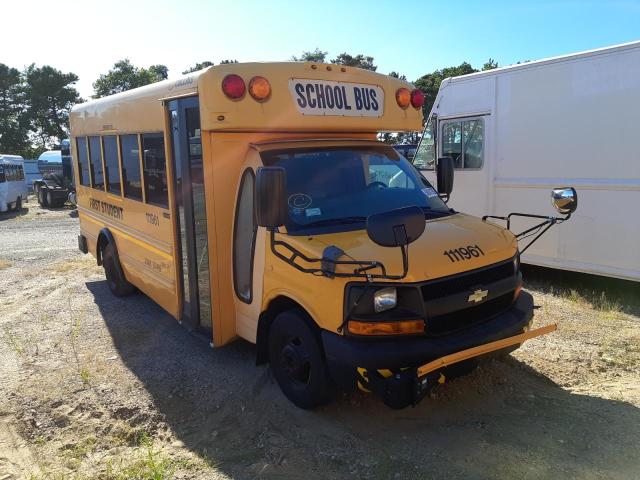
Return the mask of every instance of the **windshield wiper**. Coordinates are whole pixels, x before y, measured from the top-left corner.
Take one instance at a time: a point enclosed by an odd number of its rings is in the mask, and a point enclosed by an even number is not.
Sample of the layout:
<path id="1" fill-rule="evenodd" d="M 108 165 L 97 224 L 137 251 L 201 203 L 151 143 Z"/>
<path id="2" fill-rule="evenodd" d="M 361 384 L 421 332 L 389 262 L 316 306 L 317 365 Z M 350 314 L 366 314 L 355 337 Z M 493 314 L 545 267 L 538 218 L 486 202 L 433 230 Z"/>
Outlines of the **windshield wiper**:
<path id="1" fill-rule="evenodd" d="M 297 224 L 303 228 L 323 226 L 332 225 L 340 225 L 349 224 L 362 223 L 366 222 L 367 217 L 361 216 L 351 216 L 349 217 L 343 217 L 327 219 L 320 220 L 306 224 Z"/>

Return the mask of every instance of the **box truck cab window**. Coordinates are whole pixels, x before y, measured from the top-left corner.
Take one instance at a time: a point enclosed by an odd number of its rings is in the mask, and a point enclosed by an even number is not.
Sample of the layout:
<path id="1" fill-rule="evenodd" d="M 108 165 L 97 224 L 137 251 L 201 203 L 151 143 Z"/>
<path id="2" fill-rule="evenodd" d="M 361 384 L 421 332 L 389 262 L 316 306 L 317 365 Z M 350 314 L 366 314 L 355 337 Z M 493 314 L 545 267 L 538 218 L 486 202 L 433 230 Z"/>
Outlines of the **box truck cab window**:
<path id="1" fill-rule="evenodd" d="M 484 125 L 482 118 L 459 121 L 451 121 L 443 122 L 442 131 L 442 157 L 450 157 L 454 159 L 455 168 L 462 169 L 480 169 L 483 163 Z"/>
<path id="2" fill-rule="evenodd" d="M 449 214 L 449 210 L 429 183 L 402 157 L 389 147 L 314 148 L 264 152 L 262 156 L 265 165 L 285 167 L 287 174 L 287 187 L 289 218 L 286 228 L 289 233 L 302 233 L 315 228 L 329 229 L 333 231 L 344 231 L 362 229 L 368 216 L 394 209 L 415 205 L 423 208 L 427 218 L 440 217 Z"/>

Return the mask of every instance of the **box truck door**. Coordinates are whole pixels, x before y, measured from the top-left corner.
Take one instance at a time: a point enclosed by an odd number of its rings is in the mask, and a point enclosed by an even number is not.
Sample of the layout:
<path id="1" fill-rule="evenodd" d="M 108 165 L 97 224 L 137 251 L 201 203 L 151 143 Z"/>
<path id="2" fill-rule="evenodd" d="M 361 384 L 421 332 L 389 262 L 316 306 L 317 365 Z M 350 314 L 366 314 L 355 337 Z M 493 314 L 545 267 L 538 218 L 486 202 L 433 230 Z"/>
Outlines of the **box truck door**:
<path id="1" fill-rule="evenodd" d="M 449 205 L 457 210 L 477 216 L 488 214 L 490 193 L 490 169 L 487 160 L 487 133 L 490 122 L 490 115 L 483 116 L 439 119 L 437 124 L 432 131 L 428 124 L 414 162 L 417 168 L 424 169 L 423 173 L 432 184 L 436 184 L 436 177 L 433 168 L 435 158 L 444 157 L 449 157 L 453 158 L 456 170 L 454 184 L 454 188 Z M 433 138 L 433 132 L 437 132 L 437 139 Z M 435 142 L 437 148 L 432 148 Z"/>

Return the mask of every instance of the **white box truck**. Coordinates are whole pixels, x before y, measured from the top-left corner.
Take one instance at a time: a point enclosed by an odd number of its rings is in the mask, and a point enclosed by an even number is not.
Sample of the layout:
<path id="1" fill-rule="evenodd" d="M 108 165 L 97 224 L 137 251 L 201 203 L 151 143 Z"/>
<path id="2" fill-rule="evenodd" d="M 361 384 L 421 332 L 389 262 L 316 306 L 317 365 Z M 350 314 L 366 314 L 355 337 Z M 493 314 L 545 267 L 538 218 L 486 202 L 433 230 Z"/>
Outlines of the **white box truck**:
<path id="1" fill-rule="evenodd" d="M 452 156 L 456 169 L 454 189 L 449 204 L 452 208 L 475 215 L 504 215 L 510 212 L 528 212 L 538 207 L 551 188 L 564 184 L 574 186 L 580 195 L 580 209 L 574 214 L 571 227 L 559 226 L 540 238 L 521 258 L 524 263 L 640 281 L 640 41 L 627 44 L 532 62 L 446 79 L 442 82 L 429 117 L 414 163 L 432 183 L 436 183 L 434 165 L 438 158 Z M 526 218 L 514 217 L 510 224 L 514 231 L 525 230 L 529 225 Z M 534 213 L 551 215 L 554 210 L 549 201 L 547 210 Z"/>

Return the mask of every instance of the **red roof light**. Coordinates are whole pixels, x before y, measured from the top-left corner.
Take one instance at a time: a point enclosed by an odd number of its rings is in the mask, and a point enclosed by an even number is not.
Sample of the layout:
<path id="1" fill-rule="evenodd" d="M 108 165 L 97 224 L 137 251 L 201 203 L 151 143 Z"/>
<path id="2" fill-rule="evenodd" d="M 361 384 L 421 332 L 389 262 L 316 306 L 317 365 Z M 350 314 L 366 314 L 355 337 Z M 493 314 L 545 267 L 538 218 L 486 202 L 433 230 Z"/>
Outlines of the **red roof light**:
<path id="1" fill-rule="evenodd" d="M 246 86 L 244 80 L 238 75 L 234 74 L 230 74 L 225 76 L 222 82 L 222 89 L 224 94 L 229 98 L 233 100 L 241 99 L 244 95 L 246 90 Z"/>

